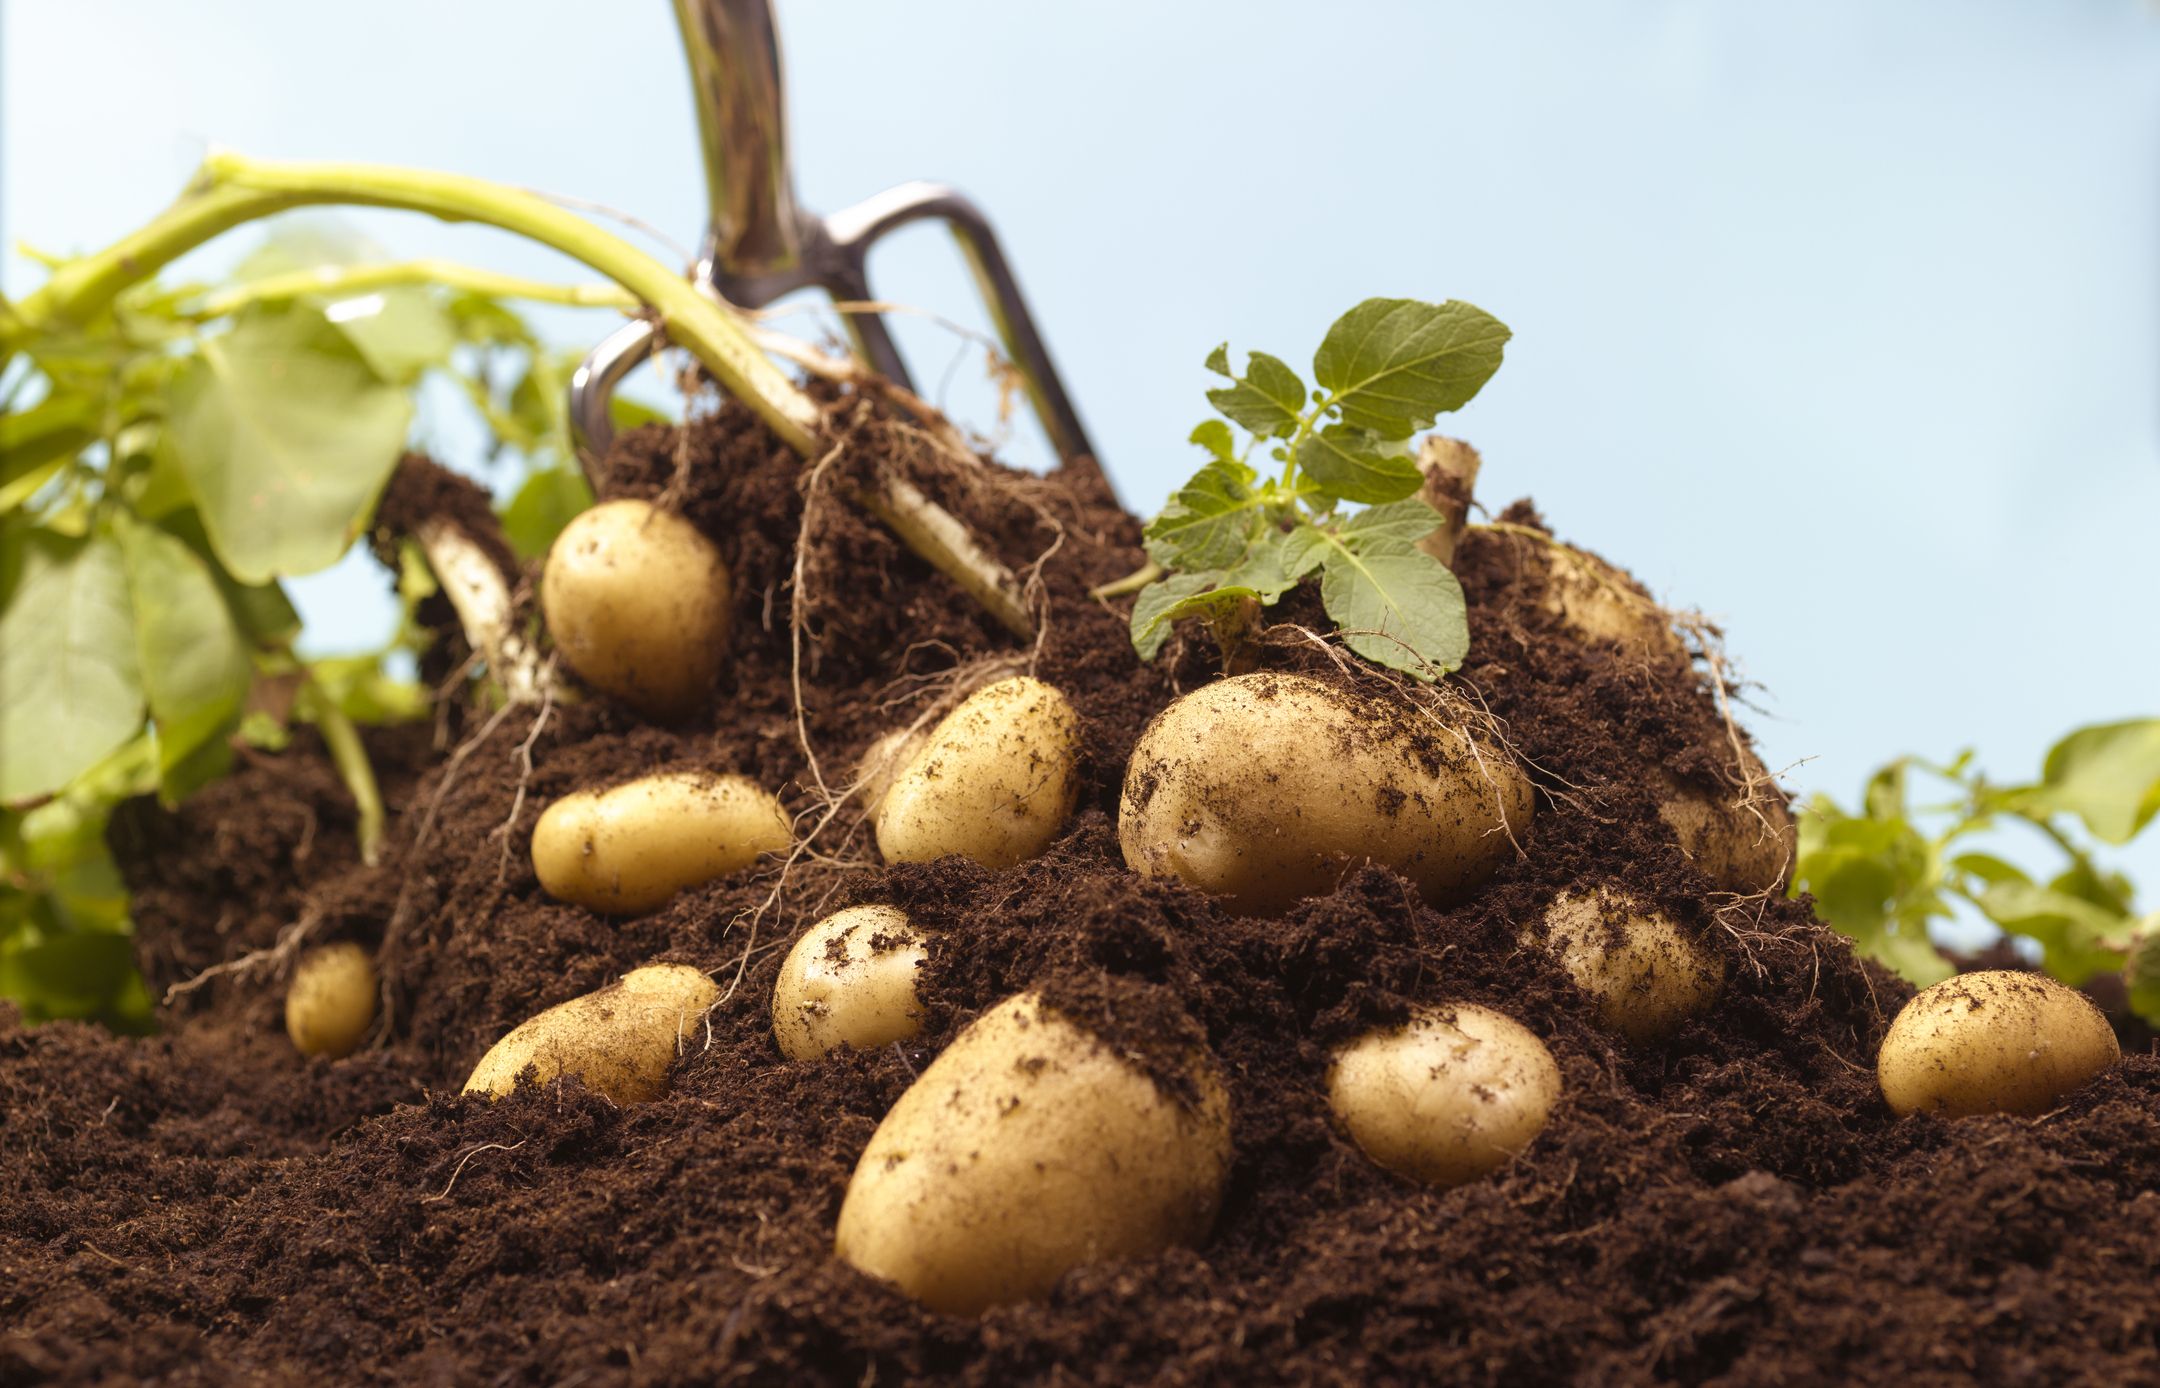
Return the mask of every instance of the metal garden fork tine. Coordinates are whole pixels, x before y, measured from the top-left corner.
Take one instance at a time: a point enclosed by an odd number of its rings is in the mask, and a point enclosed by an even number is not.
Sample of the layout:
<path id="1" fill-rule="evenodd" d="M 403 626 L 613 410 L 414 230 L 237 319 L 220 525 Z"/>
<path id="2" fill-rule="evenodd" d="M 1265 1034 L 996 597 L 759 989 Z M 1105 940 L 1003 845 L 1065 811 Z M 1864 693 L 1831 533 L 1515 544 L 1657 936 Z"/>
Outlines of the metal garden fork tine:
<path id="1" fill-rule="evenodd" d="M 800 289 L 816 287 L 841 302 L 874 300 L 867 272 L 868 254 L 878 241 L 902 227 L 927 220 L 946 223 L 962 247 L 992 320 L 1052 445 L 1063 460 L 1094 453 L 993 229 L 979 207 L 948 186 L 925 182 L 902 183 L 824 219 L 805 213 L 795 200 L 788 158 L 778 42 L 770 0 L 673 0 L 691 74 L 707 180 L 710 222 L 692 280 L 709 294 L 743 308 L 759 308 Z M 614 436 L 608 405 L 619 382 L 654 350 L 654 328 L 642 320 L 624 325 L 598 343 L 573 376 L 569 401 L 573 436 L 589 474 Z M 905 387 L 911 377 L 881 315 L 854 309 L 841 314 L 862 362 Z"/>

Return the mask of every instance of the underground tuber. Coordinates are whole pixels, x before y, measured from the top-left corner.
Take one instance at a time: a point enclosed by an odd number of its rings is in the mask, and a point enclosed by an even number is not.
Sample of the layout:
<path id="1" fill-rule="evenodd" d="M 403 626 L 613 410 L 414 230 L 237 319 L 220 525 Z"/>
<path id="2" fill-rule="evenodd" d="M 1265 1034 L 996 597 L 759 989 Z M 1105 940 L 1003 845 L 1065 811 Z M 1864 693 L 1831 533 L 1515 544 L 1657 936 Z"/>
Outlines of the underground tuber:
<path id="1" fill-rule="evenodd" d="M 1407 876 L 1431 902 L 1445 902 L 1490 876 L 1531 822 L 1532 787 L 1507 753 L 1459 727 L 1425 726 L 1399 705 L 1367 700 L 1303 676 L 1256 674 L 1220 680 L 1179 698 L 1150 722 L 1135 748 L 1124 780 L 1118 833 L 1126 865 L 1148 877 L 1176 877 L 1248 914 L 1279 914 L 1301 898 L 1327 893 L 1355 865 L 1373 861 Z"/>
<path id="2" fill-rule="evenodd" d="M 634 969 L 613 984 L 545 1010 L 510 1031 L 480 1059 L 463 1090 L 499 1098 L 512 1092 L 524 1075 L 540 1085 L 569 1074 L 618 1104 L 640 1102 L 660 1095 L 682 1043 L 690 1039 L 705 1011 L 720 999 L 720 989 L 701 971 L 682 964 L 661 964 Z"/>
<path id="3" fill-rule="evenodd" d="M 1884 1039 L 1878 1057 L 1878 1077 L 1886 1102 L 1898 1115 L 1926 1112 L 1952 1117 L 1991 1113 L 2038 1115 L 2119 1062 L 2121 1049 L 2103 1013 L 2080 993 L 2041 974 L 1992 969 L 1956 976 L 1921 991 L 1898 1013 Z"/>
<path id="4" fill-rule="evenodd" d="M 899 909 L 885 905 L 864 905 L 842 910 L 820 921 L 803 934 L 782 963 L 772 999 L 773 1036 L 782 1054 L 793 1060 L 813 1060 L 844 1044 L 862 1051 L 916 1036 L 922 1026 L 915 971 L 927 957 L 922 936 Z"/>
<path id="5" fill-rule="evenodd" d="M 634 914 L 655 908 L 683 890 L 751 866 L 762 855 L 786 852 L 793 840 L 788 818 L 775 797 L 745 777 L 676 771 L 649 776 L 598 792 L 578 791 L 554 801 L 541 816 L 532 833 L 532 861 L 543 888 L 554 897 L 606 914 Z"/>
<path id="6" fill-rule="evenodd" d="M 550 548 L 541 580 L 541 603 L 547 627 L 565 664 L 584 681 L 650 719 L 679 722 L 705 703 L 724 659 L 731 621 L 732 586 L 728 569 L 710 540 L 687 520 L 641 500 L 601 502 L 571 520 Z"/>
<path id="7" fill-rule="evenodd" d="M 1561 1076 L 1553 1057 L 1535 1033 L 1501 1013 L 1475 1005 L 1458 1003 L 1418 1008 L 1405 1026 L 1367 1034 L 1338 1051 L 1328 1077 L 1330 1105 L 1350 1137 L 1377 1165 L 1426 1184 L 1451 1187 L 1477 1179 L 1508 1161 L 1541 1132 L 1561 1091 Z"/>
<path id="8" fill-rule="evenodd" d="M 1071 814 L 1078 794 L 1079 721 L 1063 693 L 1038 679 L 1022 676 L 996 682 L 974 692 L 944 718 L 892 778 L 876 813 L 876 839 L 887 863 L 925 862 L 956 853 L 992 870 L 1006 868 L 1043 852 Z"/>
<path id="9" fill-rule="evenodd" d="M 308 950 L 297 962 L 285 997 L 284 1018 L 288 1037 L 301 1054 L 336 1059 L 350 1054 L 359 1046 L 375 1019 L 378 991 L 376 970 L 369 952 L 356 942 L 340 942 Z"/>
<path id="10" fill-rule="evenodd" d="M 1722 958 L 1682 929 L 1670 916 L 1621 891 L 1600 887 L 1587 892 L 1562 893 L 1547 909 L 1538 928 L 1524 930 L 1521 941 L 1527 949 L 1541 945 L 1552 953 L 1575 985 L 1594 1000 L 1601 1024 L 1640 1044 L 1662 1039 L 1682 1022 L 1709 1009 L 1721 992 L 1726 974 Z"/>

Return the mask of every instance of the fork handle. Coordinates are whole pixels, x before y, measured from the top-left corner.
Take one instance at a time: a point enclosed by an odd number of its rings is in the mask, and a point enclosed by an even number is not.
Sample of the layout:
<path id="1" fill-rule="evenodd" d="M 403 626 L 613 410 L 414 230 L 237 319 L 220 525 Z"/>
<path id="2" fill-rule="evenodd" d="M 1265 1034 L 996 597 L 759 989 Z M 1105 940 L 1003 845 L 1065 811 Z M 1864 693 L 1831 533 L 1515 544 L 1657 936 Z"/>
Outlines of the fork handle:
<path id="1" fill-rule="evenodd" d="M 709 281 L 716 266 L 731 274 L 753 277 L 790 274 L 800 267 L 805 247 L 789 160 L 778 37 L 771 0 L 673 0 L 688 62 L 708 191 L 708 229 L 697 274 Z"/>

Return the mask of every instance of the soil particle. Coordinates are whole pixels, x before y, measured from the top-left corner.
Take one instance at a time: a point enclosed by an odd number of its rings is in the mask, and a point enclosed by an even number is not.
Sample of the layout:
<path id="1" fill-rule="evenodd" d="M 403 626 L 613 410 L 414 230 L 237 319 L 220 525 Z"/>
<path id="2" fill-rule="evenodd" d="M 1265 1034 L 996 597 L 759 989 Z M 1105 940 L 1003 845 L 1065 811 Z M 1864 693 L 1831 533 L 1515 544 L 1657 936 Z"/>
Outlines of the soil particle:
<path id="1" fill-rule="evenodd" d="M 173 813 L 133 806 L 115 830 L 154 987 L 263 946 L 310 911 L 329 933 L 377 946 L 396 1007 L 386 1044 L 334 1064 L 297 1057 L 277 1027 L 277 984 L 222 983 L 194 994 L 148 1042 L 0 1016 L 0 1382 L 973 1383 L 2160 1383 L 2160 1061 L 2138 1053 L 2044 1119 L 1894 1120 L 1874 1086 L 1874 1049 L 1909 989 L 1855 958 L 1798 903 L 1714 893 L 1655 814 L 1661 770 L 1715 785 L 1730 743 L 1704 674 L 1566 638 L 1539 602 L 1522 535 L 1473 530 L 1458 550 L 1474 653 L 1455 685 L 1486 710 L 1540 787 L 1524 848 L 1469 900 L 1438 909 L 1390 871 L 1367 866 L 1276 920 L 1238 917 L 1190 889 L 1128 873 L 1115 835 L 1120 780 L 1146 719 L 1215 671 L 1206 637 L 1180 632 L 1160 664 L 1135 662 L 1118 605 L 1085 594 L 1141 564 L 1137 529 L 1090 464 L 1039 477 L 965 470 L 881 447 L 1038 585 L 1046 636 L 1028 653 L 836 494 L 806 486 L 805 470 L 732 405 L 689 430 L 632 432 L 608 462 L 607 493 L 665 497 L 718 542 L 736 578 L 736 647 L 710 717 L 662 731 L 596 697 L 505 718 L 457 762 L 423 730 L 376 740 L 393 822 L 382 869 L 356 864 L 350 811 L 316 743 L 246 757 L 236 776 Z M 1201 1247 L 1075 1269 L 1047 1299 L 961 1320 L 928 1313 L 830 1257 L 832 1226 L 852 1167 L 888 1106 L 974 1016 L 1030 987 L 1176 1090 L 1189 1046 L 1211 1049 L 1230 1089 L 1235 1157 L 1217 1226 Z M 939 707 L 971 671 L 1002 657 L 1060 687 L 1083 718 L 1080 808 L 1044 855 L 997 873 L 960 860 L 882 867 L 858 811 L 842 805 L 783 885 L 772 868 L 695 889 L 648 915 L 606 920 L 543 895 L 526 852 L 533 821 L 555 796 L 668 767 L 746 773 L 779 793 L 807 832 L 875 737 Z M 1370 1165 L 1330 1122 L 1324 1082 L 1331 1049 L 1426 1002 L 1489 1005 L 1545 1039 L 1567 1088 L 1544 1134 L 1493 1177 L 1450 1191 L 1418 1187 Z M 491 1103 L 457 1094 L 475 1059 L 520 1020 L 658 959 L 708 968 L 728 992 L 656 1101 L 618 1109 L 570 1079 Z M 1655 1046 L 1633 1047 L 1597 1027 L 1595 1005 L 1519 936 L 1559 893 L 1605 886 L 1665 912 L 1723 956 L 1728 982 L 1718 1006 Z M 767 1009 L 784 947 L 836 908 L 891 903 L 925 936 L 923 1035 L 909 1043 L 788 1063 L 775 1050 Z M 1343 682 L 1332 655 L 1289 628 L 1324 631 L 1316 594 L 1301 590 L 1273 612 L 1266 667 Z M 797 604 L 802 623 L 803 750 L 791 698 Z M 798 592 L 790 546 L 806 530 L 811 546 Z"/>

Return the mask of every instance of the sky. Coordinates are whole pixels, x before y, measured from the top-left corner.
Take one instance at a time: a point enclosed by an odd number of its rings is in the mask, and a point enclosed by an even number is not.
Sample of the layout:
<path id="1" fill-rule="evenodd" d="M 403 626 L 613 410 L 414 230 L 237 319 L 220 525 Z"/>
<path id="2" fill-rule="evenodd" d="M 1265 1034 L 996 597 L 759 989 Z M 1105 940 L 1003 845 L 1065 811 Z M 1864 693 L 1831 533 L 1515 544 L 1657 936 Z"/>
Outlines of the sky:
<path id="1" fill-rule="evenodd" d="M 1881 759 L 1975 746 L 2000 778 L 2030 776 L 2053 737 L 2080 723 L 2160 713 L 2160 603 L 2152 557 L 2160 501 L 2160 8 L 2143 0 L 1837 0 L 1739 5 L 1693 0 L 1296 4 L 1237 0 L 1042 6 L 967 0 L 780 0 L 794 160 L 803 203 L 828 211 L 910 177 L 953 181 L 994 217 L 1108 469 L 1129 506 L 1151 512 L 1197 461 L 1183 437 L 1205 411 L 1207 350 L 1263 348 L 1302 366 L 1335 315 L 1368 295 L 1470 299 L 1515 332 L 1495 382 L 1446 427 L 1481 447 L 1488 503 L 1531 494 L 1560 533 L 1630 567 L 1664 598 L 1720 619 L 1755 692 L 1757 739 L 1791 786 L 1847 797 Z M 694 243 L 704 211 L 693 117 L 668 4 L 489 0 L 349 6 L 10 0 L 0 12 L 0 230 L 52 250 L 93 249 L 156 212 L 213 144 L 263 156 L 360 159 L 446 168 L 598 200 Z M 925 228 L 899 236 L 873 264 L 879 294 L 980 323 L 950 243 Z M 300 586 L 312 642 L 325 650 L 369 645 L 388 625 L 382 579 L 357 560 Z M 450 255 L 517 272 L 579 278 L 552 253 L 398 214 L 368 214 L 361 226 L 399 256 Z M 925 385 L 948 375 L 955 339 L 931 324 L 901 330 Z M 949 407 L 988 425 L 989 393 L 965 360 L 942 389 Z M 566 343 L 600 336 L 605 318 L 565 313 L 547 320 Z M 40 272 L 10 255 L 0 281 L 20 294 Z M 1042 440 L 1022 430 L 1008 456 L 1039 465 Z"/>

